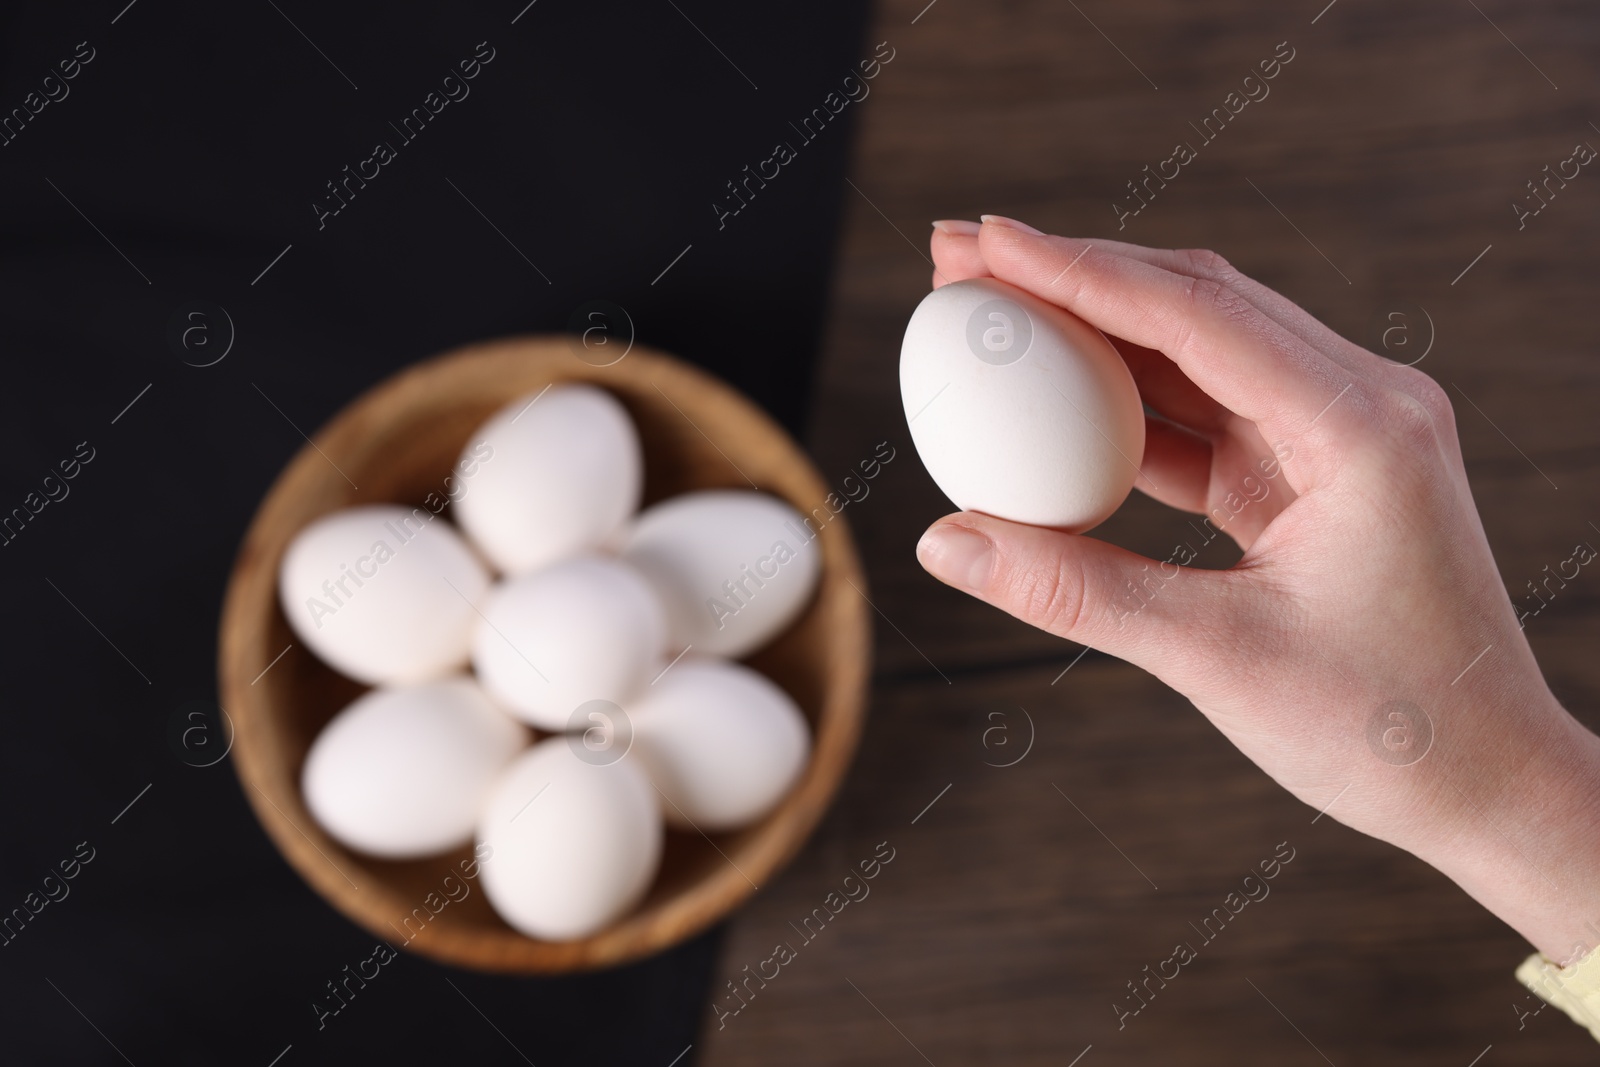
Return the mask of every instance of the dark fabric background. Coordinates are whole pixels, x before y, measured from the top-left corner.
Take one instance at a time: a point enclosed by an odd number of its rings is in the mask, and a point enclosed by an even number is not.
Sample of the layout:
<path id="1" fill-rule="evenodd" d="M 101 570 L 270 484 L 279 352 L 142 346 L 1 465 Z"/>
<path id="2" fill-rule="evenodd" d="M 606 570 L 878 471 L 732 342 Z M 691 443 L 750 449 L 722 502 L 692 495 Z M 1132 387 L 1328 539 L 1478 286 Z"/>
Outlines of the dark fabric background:
<path id="1" fill-rule="evenodd" d="M 0 1062 L 269 1065 L 359 1062 L 668 1064 L 697 1037 L 717 935 L 630 968 L 563 980 L 514 980 L 459 973 L 404 954 L 319 1032 L 311 1005 L 327 981 L 371 954 L 372 941 L 317 898 L 274 851 L 253 818 L 230 766 L 188 767 L 169 744 L 168 727 L 188 701 L 214 697 L 215 626 L 231 557 L 260 496 L 303 439 L 358 392 L 404 365 L 465 341 L 563 327 L 581 303 L 604 298 L 627 308 L 641 340 L 710 367 L 799 430 L 822 319 L 853 112 L 850 108 L 722 229 L 711 204 L 746 164 L 755 165 L 861 58 L 865 5 L 857 0 L 774 7 L 694 0 L 614 5 L 526 2 L 325 7 L 294 0 L 227 5 L 120 0 L 82 5 L 7 5 L 0 14 L 0 116 L 11 112 L 74 52 L 95 57 L 0 152 L 0 321 L 5 373 L 0 412 L 0 515 L 24 504 L 64 458 L 93 452 L 66 488 L 0 550 L 5 646 L 0 672 L 6 728 L 0 746 L 0 914 L 10 913 L 85 841 L 95 857 L 0 953 Z M 408 145 L 389 130 L 485 41 L 495 59 Z M 311 204 L 383 139 L 399 156 L 320 231 Z M 226 310 L 237 337 L 220 364 L 193 367 L 220 352 L 227 327 L 210 311 L 213 349 L 174 349 L 167 335 L 175 313 L 197 299 Z"/>

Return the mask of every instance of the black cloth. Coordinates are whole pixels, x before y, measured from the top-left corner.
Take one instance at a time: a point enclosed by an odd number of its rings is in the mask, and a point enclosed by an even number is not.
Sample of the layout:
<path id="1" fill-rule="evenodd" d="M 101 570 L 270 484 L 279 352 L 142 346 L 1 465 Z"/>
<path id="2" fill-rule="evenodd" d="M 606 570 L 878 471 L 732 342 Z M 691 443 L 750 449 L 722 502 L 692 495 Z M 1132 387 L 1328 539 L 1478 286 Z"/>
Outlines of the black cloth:
<path id="1" fill-rule="evenodd" d="M 187 766 L 169 734 L 189 702 L 215 700 L 216 619 L 235 550 L 261 496 L 303 439 L 360 391 L 409 363 L 471 340 L 563 328 L 589 300 L 625 307 L 641 341 L 704 365 L 801 429 L 842 199 L 854 103 L 801 131 L 797 126 L 871 54 L 864 3 L 842 0 L 788 7 L 682 0 L 616 6 L 555 1 L 335 7 L 285 0 L 224 4 L 116 1 L 0 7 L 0 323 L 4 346 L 0 465 L 0 584 L 6 608 L 0 784 L 0 918 L 38 906 L 0 935 L 0 1062 L 180 1064 L 440 1063 L 669 1064 L 702 1031 L 716 932 L 639 965 L 558 980 L 464 974 L 404 953 L 320 1029 L 312 1002 L 373 951 L 373 939 L 326 906 L 279 857 L 252 815 L 230 764 Z M 729 190 L 772 157 L 779 141 L 795 150 L 771 180 Z"/>

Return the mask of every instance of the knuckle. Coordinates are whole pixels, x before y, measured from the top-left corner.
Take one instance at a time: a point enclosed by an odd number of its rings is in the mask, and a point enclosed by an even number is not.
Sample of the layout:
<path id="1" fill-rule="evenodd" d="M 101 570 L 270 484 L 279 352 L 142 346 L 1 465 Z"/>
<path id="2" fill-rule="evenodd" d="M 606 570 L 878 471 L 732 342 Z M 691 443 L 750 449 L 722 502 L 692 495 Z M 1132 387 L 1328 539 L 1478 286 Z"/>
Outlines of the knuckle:
<path id="1" fill-rule="evenodd" d="M 1067 557 L 1058 558 L 1014 569 L 1011 596 L 1020 616 L 1035 626 L 1061 636 L 1068 636 L 1078 631 L 1083 624 L 1085 616 L 1084 575 Z"/>
<path id="2" fill-rule="evenodd" d="M 1382 427 L 1388 437 L 1410 450 L 1423 447 L 1431 449 L 1437 445 L 1439 427 L 1427 402 L 1410 392 L 1402 390 L 1387 390 L 1380 400 L 1378 410 Z"/>
<path id="3" fill-rule="evenodd" d="M 1450 489 L 1450 454 L 1453 430 L 1440 423 L 1428 403 L 1407 391 L 1389 388 L 1374 390 L 1373 410 L 1369 425 L 1373 432 L 1345 446 L 1361 458 L 1357 464 L 1361 479 L 1382 488 L 1380 511 L 1387 514 L 1402 501 L 1409 503 Z"/>
<path id="4" fill-rule="evenodd" d="M 1217 279 L 1232 276 L 1236 273 L 1226 259 L 1218 253 L 1209 249 L 1184 249 L 1177 252 L 1187 266 L 1201 276 Z"/>
<path id="5" fill-rule="evenodd" d="M 1433 378 L 1424 372 L 1407 367 L 1401 378 L 1403 390 L 1419 402 L 1439 427 L 1452 427 L 1454 423 L 1453 407 L 1446 390 Z"/>
<path id="6" fill-rule="evenodd" d="M 1188 280 L 1185 293 L 1188 304 L 1195 312 L 1232 321 L 1251 319 L 1259 314 L 1253 305 L 1233 287 L 1214 278 L 1196 277 Z"/>

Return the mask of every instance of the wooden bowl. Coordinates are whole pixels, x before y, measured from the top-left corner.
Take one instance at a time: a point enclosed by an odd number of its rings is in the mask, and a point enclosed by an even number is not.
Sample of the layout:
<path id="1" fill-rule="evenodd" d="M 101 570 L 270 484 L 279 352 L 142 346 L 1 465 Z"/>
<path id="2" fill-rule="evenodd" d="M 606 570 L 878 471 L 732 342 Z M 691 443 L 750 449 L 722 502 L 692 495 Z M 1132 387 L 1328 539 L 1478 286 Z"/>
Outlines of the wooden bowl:
<path id="1" fill-rule="evenodd" d="M 864 713 L 870 646 L 868 609 L 859 557 L 842 515 L 821 527 L 822 571 L 817 594 L 796 625 L 747 661 L 790 692 L 810 721 L 814 745 L 801 781 L 766 819 L 741 831 L 705 837 L 668 831 L 659 872 L 643 904 L 613 926 L 582 940 L 558 943 L 534 940 L 514 931 L 495 915 L 476 881 L 463 875 L 471 849 L 421 861 L 389 862 L 347 850 L 321 830 L 304 805 L 298 782 L 308 748 L 324 724 L 364 688 L 332 670 L 297 642 L 278 604 L 277 573 L 282 554 L 295 533 L 322 514 L 353 505 L 386 502 L 417 504 L 438 490 L 472 432 L 501 406 L 559 381 L 587 381 L 607 388 L 626 406 L 638 427 L 646 460 L 644 502 L 696 489 L 755 486 L 783 498 L 805 515 L 823 507 L 830 488 L 792 439 L 758 408 L 725 384 L 681 362 L 635 345 L 621 362 L 602 368 L 583 362 L 564 335 L 507 339 L 471 346 L 411 367 L 370 390 L 344 409 L 298 453 L 266 496 L 246 533 L 227 590 L 219 638 L 221 702 L 234 728 L 232 755 L 247 796 L 275 845 L 317 892 L 374 936 L 449 964 L 488 972 L 555 973 L 612 966 L 664 950 L 726 916 L 793 856 L 823 814 L 853 757 Z"/>

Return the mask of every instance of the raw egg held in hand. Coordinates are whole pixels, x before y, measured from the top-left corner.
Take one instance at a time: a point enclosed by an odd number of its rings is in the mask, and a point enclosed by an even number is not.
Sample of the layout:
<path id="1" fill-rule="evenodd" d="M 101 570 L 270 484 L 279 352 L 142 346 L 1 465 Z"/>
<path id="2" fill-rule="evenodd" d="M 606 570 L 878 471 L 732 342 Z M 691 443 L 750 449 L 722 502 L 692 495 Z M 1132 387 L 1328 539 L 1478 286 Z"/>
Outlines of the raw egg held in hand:
<path id="1" fill-rule="evenodd" d="M 1145 425 L 1141 399 L 1126 364 L 1102 334 L 1075 316 L 1009 284 L 989 277 L 946 284 L 928 294 L 913 312 L 904 337 L 900 363 L 901 397 L 915 448 L 936 484 L 957 507 L 1027 524 L 1083 533 L 1106 519 L 1120 506 L 1135 482 L 1144 448 Z"/>

